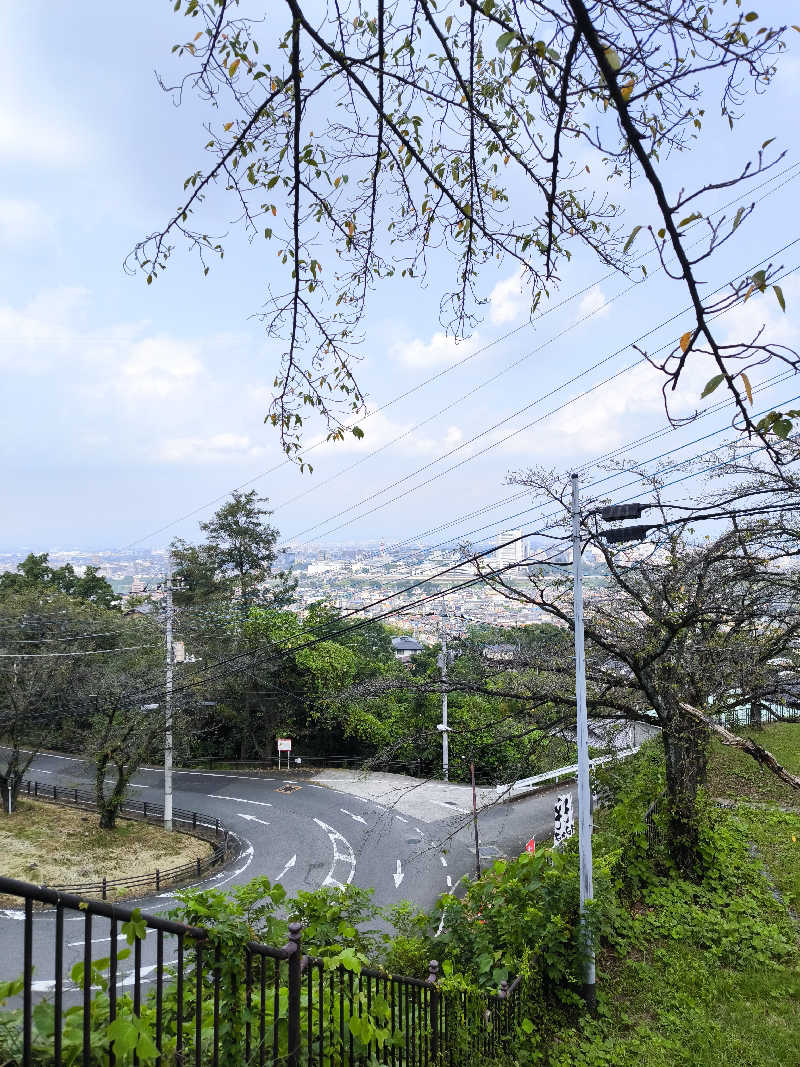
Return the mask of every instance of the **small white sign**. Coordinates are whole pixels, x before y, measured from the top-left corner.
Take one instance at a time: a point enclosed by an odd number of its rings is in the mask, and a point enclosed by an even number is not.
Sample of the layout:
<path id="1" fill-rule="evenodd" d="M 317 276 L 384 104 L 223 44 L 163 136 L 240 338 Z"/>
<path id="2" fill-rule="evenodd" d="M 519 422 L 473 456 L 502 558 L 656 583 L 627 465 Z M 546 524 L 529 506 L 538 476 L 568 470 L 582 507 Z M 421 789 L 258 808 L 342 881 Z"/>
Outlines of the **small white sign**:
<path id="1" fill-rule="evenodd" d="M 292 742 L 290 738 L 277 738 L 277 746 L 278 752 L 290 752 L 292 748 Z"/>
<path id="2" fill-rule="evenodd" d="M 557 847 L 574 834 L 574 813 L 571 793 L 558 796 L 554 805 L 554 845 Z"/>

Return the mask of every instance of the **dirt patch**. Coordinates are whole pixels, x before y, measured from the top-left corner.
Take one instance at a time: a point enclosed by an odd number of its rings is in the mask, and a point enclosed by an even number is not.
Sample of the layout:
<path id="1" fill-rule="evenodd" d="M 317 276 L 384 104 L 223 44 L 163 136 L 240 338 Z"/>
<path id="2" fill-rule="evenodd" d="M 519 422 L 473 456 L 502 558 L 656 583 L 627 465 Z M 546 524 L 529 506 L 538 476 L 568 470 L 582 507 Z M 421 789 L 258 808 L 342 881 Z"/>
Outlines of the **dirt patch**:
<path id="1" fill-rule="evenodd" d="M 0 816 L 0 874 L 42 885 L 83 885 L 108 880 L 141 876 L 159 870 L 163 872 L 198 859 L 205 860 L 212 851 L 211 844 L 185 833 L 168 833 L 159 827 L 142 822 L 119 819 L 115 830 L 100 830 L 97 814 L 86 810 L 21 799 L 12 816 Z"/>

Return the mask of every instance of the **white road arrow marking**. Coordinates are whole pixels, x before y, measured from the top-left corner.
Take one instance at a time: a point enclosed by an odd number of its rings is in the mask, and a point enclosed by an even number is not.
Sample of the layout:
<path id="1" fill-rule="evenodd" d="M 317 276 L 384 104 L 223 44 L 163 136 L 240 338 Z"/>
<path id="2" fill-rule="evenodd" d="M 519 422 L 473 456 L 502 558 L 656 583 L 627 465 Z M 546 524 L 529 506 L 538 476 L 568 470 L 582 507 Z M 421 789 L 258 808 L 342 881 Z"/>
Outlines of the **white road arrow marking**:
<path id="1" fill-rule="evenodd" d="M 333 863 L 322 885 L 337 888 L 343 888 L 343 883 L 334 877 L 334 873 L 337 863 L 342 862 L 349 865 L 350 869 L 346 880 L 346 884 L 351 884 L 354 876 L 356 861 L 351 845 L 337 830 L 315 817 L 313 822 L 326 832 L 333 847 Z"/>
<path id="2" fill-rule="evenodd" d="M 281 872 L 276 880 L 279 883 L 289 870 L 295 866 L 297 858 L 295 853 L 285 866 Z"/>
<path id="3" fill-rule="evenodd" d="M 447 867 L 447 863 L 446 859 L 444 855 L 440 855 L 440 860 L 443 867 Z"/>
<path id="4" fill-rule="evenodd" d="M 260 802 L 237 797 L 209 794 L 208 799 L 220 799 L 233 802 L 241 803 L 245 803 L 253 805 L 270 807 L 274 805 L 267 802 Z"/>
<path id="5" fill-rule="evenodd" d="M 393 875 L 395 886 L 397 888 L 399 887 L 404 878 L 404 873 L 402 870 L 402 865 L 400 860 L 398 858 L 396 865 L 396 871 Z"/>
<path id="6" fill-rule="evenodd" d="M 359 823 L 366 825 L 366 820 L 360 816 L 353 813 L 343 808 L 339 810 Z"/>
<path id="7" fill-rule="evenodd" d="M 258 818 L 252 815 L 239 812 L 235 813 L 240 817 L 249 821 L 254 821 L 262 825 L 267 826 L 269 825 L 269 822 Z"/>

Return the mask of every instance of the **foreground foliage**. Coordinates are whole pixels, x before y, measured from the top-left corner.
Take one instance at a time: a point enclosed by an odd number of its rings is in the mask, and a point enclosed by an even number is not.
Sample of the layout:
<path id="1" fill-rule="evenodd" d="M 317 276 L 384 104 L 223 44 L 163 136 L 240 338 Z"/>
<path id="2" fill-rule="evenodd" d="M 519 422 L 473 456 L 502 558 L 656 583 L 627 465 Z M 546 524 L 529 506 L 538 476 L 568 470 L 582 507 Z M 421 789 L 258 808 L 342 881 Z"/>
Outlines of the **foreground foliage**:
<path id="1" fill-rule="evenodd" d="M 795 1061 L 800 1041 L 800 929 L 796 912 L 800 898 L 800 814 L 743 805 L 720 809 L 702 795 L 699 840 L 706 872 L 701 882 L 682 879 L 664 842 L 666 820 L 656 806 L 651 835 L 644 833 L 644 816 L 664 782 L 663 756 L 654 744 L 627 762 L 603 771 L 598 785 L 608 804 L 599 813 L 595 839 L 595 904 L 591 916 L 598 947 L 598 1013 L 587 1017 L 579 997 L 581 965 L 578 949 L 577 851 L 574 838 L 561 853 L 547 850 L 494 864 L 480 881 L 463 885 L 461 894 L 443 896 L 431 914 L 418 913 L 406 902 L 385 913 L 373 904 L 370 892 L 355 887 L 316 890 L 288 899 L 282 887 L 262 877 L 226 893 L 218 890 L 184 891 L 174 917 L 209 930 L 209 951 L 218 953 L 225 1045 L 220 1064 L 241 1064 L 245 1028 L 257 1018 L 246 1002 L 243 946 L 253 938 L 272 945 L 285 943 L 290 920 L 303 922 L 303 950 L 322 958 L 324 971 L 357 974 L 365 965 L 424 978 L 431 958 L 441 960 L 439 989 L 457 1005 L 474 1004 L 513 975 L 521 975 L 522 1012 L 503 1059 L 482 1062 L 555 1067 L 667 1067 L 673 1065 L 726 1067 L 733 1056 L 741 1067 L 782 1067 Z M 120 996 L 117 1021 L 108 1022 L 107 960 L 97 960 L 92 974 L 93 1063 L 107 1064 L 112 1049 L 118 1065 L 154 1062 L 155 1005 L 150 996 L 137 1019 L 129 996 Z M 392 1040 L 385 1001 L 378 996 L 368 1004 L 332 983 L 323 996 L 323 1011 L 342 1012 L 357 1055 L 375 1065 L 390 1061 Z M 454 1036 L 456 1062 L 466 1062 L 481 1038 L 482 1013 L 466 1011 L 467 1024 Z M 37 1063 L 49 1064 L 46 1050 L 52 1042 L 52 1007 L 42 1002 L 34 1014 Z M 10 1064 L 18 1055 L 20 1012 L 0 1013 L 0 1048 Z M 81 1009 L 69 1008 L 65 1016 L 65 1063 L 78 1062 L 81 1030 Z M 165 988 L 166 1035 L 161 1049 L 169 1062 L 175 1046 L 175 982 Z M 343 1061 L 339 1037 L 332 1033 L 316 1051 L 320 1062 L 335 1067 Z M 286 988 L 266 1008 L 279 1013 L 281 1053 L 285 1053 Z M 800 729 L 780 727 L 788 761 L 800 746 Z M 213 1012 L 213 981 L 208 968 L 202 981 L 203 1013 Z M 131 943 L 144 935 L 144 921 L 135 919 L 123 929 Z M 192 1051 L 193 1024 L 185 1024 L 184 1047 Z M 20 983 L 5 983 L 0 997 L 15 996 Z M 308 1001 L 301 1000 L 302 1026 L 307 1025 Z M 78 985 L 84 980 L 79 964 L 71 976 Z M 197 988 L 190 970 L 184 989 Z M 191 993 L 186 1017 L 192 1019 Z"/>

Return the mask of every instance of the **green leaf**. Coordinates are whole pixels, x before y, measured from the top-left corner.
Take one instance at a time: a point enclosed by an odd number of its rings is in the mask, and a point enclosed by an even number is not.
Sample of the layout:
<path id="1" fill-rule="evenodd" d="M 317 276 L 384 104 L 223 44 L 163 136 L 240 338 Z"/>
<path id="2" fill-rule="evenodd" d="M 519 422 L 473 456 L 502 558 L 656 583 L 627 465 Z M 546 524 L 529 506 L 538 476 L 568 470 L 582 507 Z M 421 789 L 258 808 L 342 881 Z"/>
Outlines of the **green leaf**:
<path id="1" fill-rule="evenodd" d="M 627 253 L 634 241 L 638 233 L 642 229 L 641 225 L 636 225 L 633 229 L 626 242 L 623 249 L 623 253 Z"/>
<path id="2" fill-rule="evenodd" d="M 773 289 L 782 311 L 786 312 L 786 305 L 784 295 L 782 290 L 780 286 L 774 284 Z"/>
<path id="3" fill-rule="evenodd" d="M 526 1034 L 530 1035 L 534 1029 L 534 1025 L 532 1021 L 528 1018 L 524 1018 L 521 1023 L 521 1028 Z"/>
<path id="4" fill-rule="evenodd" d="M 507 31 L 499 36 L 496 43 L 497 50 L 501 52 L 507 49 L 517 35 L 514 31 Z"/>
<path id="5" fill-rule="evenodd" d="M 711 378 L 707 383 L 701 395 L 701 399 L 713 393 L 724 379 L 724 374 L 718 374 Z"/>
<path id="6" fill-rule="evenodd" d="M 744 17 L 744 22 L 750 22 L 754 21 L 758 19 L 758 15 L 755 11 L 747 13 Z"/>
<path id="7" fill-rule="evenodd" d="M 360 427 L 356 426 L 352 428 L 352 434 L 358 439 L 364 438 L 364 431 Z"/>

